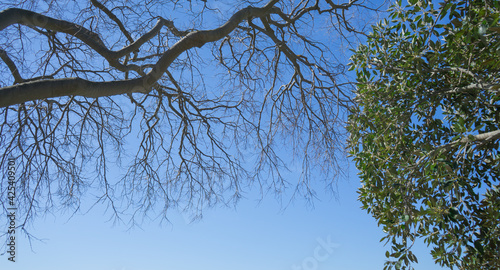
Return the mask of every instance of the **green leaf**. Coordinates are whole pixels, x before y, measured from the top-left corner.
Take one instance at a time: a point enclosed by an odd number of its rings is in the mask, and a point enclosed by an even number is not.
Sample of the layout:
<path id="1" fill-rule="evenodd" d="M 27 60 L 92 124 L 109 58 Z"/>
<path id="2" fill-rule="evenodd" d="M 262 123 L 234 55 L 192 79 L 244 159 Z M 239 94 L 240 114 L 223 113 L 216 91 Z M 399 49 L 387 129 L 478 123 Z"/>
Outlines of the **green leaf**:
<path id="1" fill-rule="evenodd" d="M 474 136 L 500 129 L 500 117 L 498 113 L 500 71 L 500 26 L 500 3 L 496 1 L 445 1 L 438 10 L 430 1 L 409 0 L 409 6 L 393 9 L 388 16 L 393 21 L 377 24 L 376 35 L 365 43 L 371 59 L 382 59 L 384 69 L 377 69 L 377 76 L 358 73 L 357 110 L 353 112 L 350 131 L 357 141 L 349 146 L 354 152 L 357 167 L 362 173 L 363 188 L 358 199 L 382 225 L 392 251 L 385 254 L 400 259 L 398 267 L 417 260 L 415 255 L 403 248 L 420 236 L 433 249 L 432 255 L 441 265 L 449 268 L 482 269 L 480 263 L 493 263 L 490 254 L 497 252 L 500 245 L 500 232 L 485 234 L 475 240 L 474 232 L 496 227 L 500 218 L 499 194 L 491 195 L 496 185 L 500 168 L 499 141 L 478 142 Z M 469 242 L 470 253 L 460 254 L 467 246 Z M 368 57 L 358 57 L 358 66 Z M 366 51 L 358 51 L 359 56 L 366 55 Z M 451 254 L 448 249 L 457 251 Z"/>

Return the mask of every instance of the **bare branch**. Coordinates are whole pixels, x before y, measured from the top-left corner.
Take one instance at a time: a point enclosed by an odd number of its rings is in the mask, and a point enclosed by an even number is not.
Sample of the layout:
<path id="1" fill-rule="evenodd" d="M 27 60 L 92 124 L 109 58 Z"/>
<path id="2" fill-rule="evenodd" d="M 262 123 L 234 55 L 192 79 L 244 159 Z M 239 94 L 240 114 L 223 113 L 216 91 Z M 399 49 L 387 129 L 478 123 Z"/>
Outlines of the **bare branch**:
<path id="1" fill-rule="evenodd" d="M 0 57 L 5 63 L 8 67 L 12 74 L 14 78 L 14 83 L 20 83 L 24 81 L 24 80 L 21 76 L 17 67 L 13 61 L 10 58 L 5 50 L 0 49 Z"/>
<path id="2" fill-rule="evenodd" d="M 91 3 L 95 6 L 101 10 L 111 19 L 116 23 L 122 32 L 126 37 L 130 43 L 133 43 L 134 41 L 130 34 L 126 29 L 122 22 L 108 9 L 101 3 L 99 1 L 95 0 L 91 0 Z"/>
<path id="3" fill-rule="evenodd" d="M 194 209 L 197 216 L 207 205 L 235 203 L 247 187 L 254 186 L 280 194 L 291 185 L 296 195 L 314 199 L 313 176 L 321 175 L 329 188 L 343 172 L 345 131 L 344 126 L 352 86 L 345 74 L 345 67 L 336 50 L 326 39 L 351 44 L 344 31 L 354 35 L 352 17 L 361 6 L 357 0 L 332 5 L 333 1 L 268 1 L 255 8 L 256 1 L 242 1 L 226 6 L 203 1 L 149 1 L 137 0 L 111 1 L 91 0 L 83 10 L 80 2 L 53 1 L 50 9 L 37 13 L 38 8 L 19 4 L 0 4 L 1 8 L 10 7 L 0 13 L 0 44 L 9 54 L 2 57 L 8 68 L 2 68 L 1 80 L 15 84 L 0 88 L 0 168 L 8 156 L 15 156 L 22 165 L 20 201 L 28 213 L 25 221 L 58 205 L 78 208 L 85 194 L 96 194 L 96 203 L 106 203 L 116 219 L 130 214 L 132 224 L 136 215 L 159 214 L 165 219 L 168 208 Z M 125 173 L 122 177 L 110 172 L 115 166 Z M 337 34 L 326 36 L 331 30 Z"/>
<path id="4" fill-rule="evenodd" d="M 32 100 L 54 97 L 73 95 L 88 97 L 96 97 L 135 93 L 147 93 L 156 82 L 162 76 L 173 61 L 182 53 L 194 47 L 200 47 L 207 43 L 221 39 L 231 32 L 245 19 L 263 16 L 271 10 L 272 4 L 278 1 L 272 1 L 263 8 L 247 7 L 237 12 L 223 25 L 217 29 L 192 32 L 179 41 L 164 53 L 150 72 L 146 75 L 137 79 L 106 82 L 92 82 L 77 78 L 40 81 L 21 84 L 0 89 L 0 108 Z M 112 53 L 105 48 L 95 34 L 83 28 L 68 22 L 53 19 L 30 11 L 15 9 L 10 9 L 0 14 L 0 18 L 7 18 L 0 21 L 0 30 L 10 23 L 25 23 L 31 19 L 35 22 L 40 20 L 37 16 L 43 18 L 46 22 L 30 24 L 48 29 L 67 33 L 79 38 L 106 58 Z M 11 18 L 16 14 L 20 17 L 15 20 Z"/>

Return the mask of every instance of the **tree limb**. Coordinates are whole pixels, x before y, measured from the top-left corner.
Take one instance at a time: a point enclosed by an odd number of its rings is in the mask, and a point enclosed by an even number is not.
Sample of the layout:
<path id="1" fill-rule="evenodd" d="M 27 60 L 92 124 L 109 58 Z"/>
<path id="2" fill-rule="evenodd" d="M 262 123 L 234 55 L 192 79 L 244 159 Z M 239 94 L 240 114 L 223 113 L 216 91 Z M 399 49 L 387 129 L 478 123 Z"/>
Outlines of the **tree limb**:
<path id="1" fill-rule="evenodd" d="M 5 50 L 1 49 L 0 50 L 0 57 L 5 63 L 8 67 L 12 74 L 14 78 L 14 82 L 15 84 L 23 82 L 24 80 L 21 76 L 17 67 L 13 61 L 10 58 Z"/>
<path id="2" fill-rule="evenodd" d="M 500 130 L 496 130 L 494 131 L 488 132 L 475 135 L 469 135 L 460 139 L 440 146 L 430 152 L 422 157 L 416 162 L 419 164 L 428 157 L 432 157 L 440 154 L 445 152 L 449 152 L 452 148 L 458 145 L 466 143 L 476 143 L 480 145 L 500 139 Z"/>
<path id="3" fill-rule="evenodd" d="M 122 32 L 126 37 L 129 41 L 131 43 L 135 42 L 134 41 L 130 34 L 126 29 L 122 22 L 107 8 L 101 3 L 96 0 L 91 0 L 91 3 L 96 7 L 103 11 L 108 17 L 116 23 Z"/>
<path id="4" fill-rule="evenodd" d="M 137 50 L 146 42 L 158 34 L 162 27 L 166 25 L 170 29 L 174 28 L 173 23 L 163 18 L 159 18 L 156 24 L 151 30 L 129 45 L 117 51 L 108 50 L 98 35 L 82 26 L 67 21 L 55 19 L 38 13 L 27 10 L 15 8 L 10 8 L 0 12 L 0 31 L 13 24 L 19 24 L 32 27 L 38 27 L 57 32 L 69 34 L 79 39 L 104 58 L 115 68 L 121 71 L 127 71 L 131 69 L 140 73 L 140 67 L 131 65 L 127 67 L 120 63 L 118 59 Z"/>
<path id="5" fill-rule="evenodd" d="M 156 82 L 162 76 L 173 61 L 182 53 L 194 47 L 200 47 L 207 43 L 216 41 L 228 35 L 243 21 L 249 18 L 263 16 L 269 13 L 274 5 L 279 0 L 273 0 L 262 8 L 250 7 L 239 10 L 223 25 L 213 30 L 195 31 L 190 33 L 176 43 L 162 55 L 151 71 L 144 76 L 135 79 L 104 82 L 94 82 L 78 78 L 70 78 L 22 83 L 0 89 L 0 108 L 24 102 L 40 99 L 74 95 L 88 97 L 94 97 L 108 96 L 131 93 L 147 93 Z M 113 52 L 105 48 L 99 37 L 94 33 L 78 25 L 69 22 L 58 20 L 26 10 L 18 9 L 9 9 L 0 13 L 0 30 L 12 24 L 20 24 L 40 27 L 69 34 L 80 39 L 107 59 L 113 59 L 123 51 Z M 153 31 L 151 31 L 126 48 L 130 49 L 135 44 L 147 38 Z"/>

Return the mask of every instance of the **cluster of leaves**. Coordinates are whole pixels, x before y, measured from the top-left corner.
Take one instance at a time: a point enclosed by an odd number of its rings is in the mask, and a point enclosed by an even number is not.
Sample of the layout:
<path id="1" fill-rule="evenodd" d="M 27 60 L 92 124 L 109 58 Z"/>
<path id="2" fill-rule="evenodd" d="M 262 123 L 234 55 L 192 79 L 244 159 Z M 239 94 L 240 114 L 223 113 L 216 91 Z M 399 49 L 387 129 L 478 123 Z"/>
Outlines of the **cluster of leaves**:
<path id="1" fill-rule="evenodd" d="M 392 247 L 385 253 L 388 258 L 385 269 L 412 269 L 412 263 L 418 262 L 411 249 L 417 238 L 422 238 L 432 249 L 431 254 L 438 265 L 461 269 L 500 269 L 500 180 L 500 154 L 499 150 L 500 132 L 500 25 L 500 2 L 491 0 L 459 1 L 448 0 L 435 6 L 432 1 L 410 0 L 406 7 L 400 1 L 391 8 L 389 18 L 376 25 L 365 45 L 360 46 L 353 56 L 351 68 L 356 70 L 358 85 L 356 93 L 357 106 L 352 109 L 348 127 L 351 134 L 349 145 L 363 185 L 359 192 L 359 198 L 366 210 L 376 218 L 386 234 L 384 238 Z"/>

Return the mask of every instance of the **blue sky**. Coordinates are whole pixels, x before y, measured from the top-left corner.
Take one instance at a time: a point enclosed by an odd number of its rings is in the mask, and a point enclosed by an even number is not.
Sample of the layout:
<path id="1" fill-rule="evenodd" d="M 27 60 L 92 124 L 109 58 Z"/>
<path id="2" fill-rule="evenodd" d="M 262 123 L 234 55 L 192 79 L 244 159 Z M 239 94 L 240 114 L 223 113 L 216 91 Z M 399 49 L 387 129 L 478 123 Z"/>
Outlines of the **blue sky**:
<path id="1" fill-rule="evenodd" d="M 146 221 L 139 227 L 130 228 L 126 225 L 110 222 L 103 209 L 95 208 L 86 214 L 79 214 L 68 220 L 67 216 L 49 216 L 37 220 L 30 231 L 43 241 L 33 240 L 31 249 L 28 241 L 24 238 L 17 242 L 18 255 L 16 263 L 10 263 L 5 255 L 0 257 L 0 269 L 19 270 L 23 269 L 54 270 L 64 269 L 81 270 L 151 270 L 176 269 L 180 270 L 215 269 L 221 270 L 238 269 L 286 270 L 299 269 L 334 270 L 383 269 L 385 248 L 378 240 L 384 235 L 375 221 L 361 209 L 355 192 L 359 184 L 355 172 L 351 172 L 350 177 L 339 182 L 337 198 L 332 198 L 331 194 L 318 192 L 321 201 L 316 201 L 313 209 L 304 200 L 296 200 L 284 210 L 274 198 L 265 198 L 260 201 L 259 196 L 250 194 L 234 208 L 216 208 L 207 210 L 202 220 L 192 223 L 181 213 L 172 213 L 170 223 L 160 224 L 156 221 Z M 423 245 L 417 245 L 415 250 L 420 262 L 415 269 L 441 269 L 433 264 Z"/>

